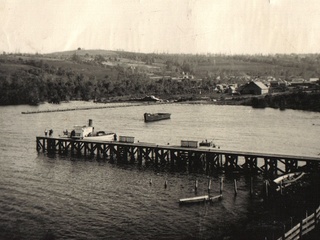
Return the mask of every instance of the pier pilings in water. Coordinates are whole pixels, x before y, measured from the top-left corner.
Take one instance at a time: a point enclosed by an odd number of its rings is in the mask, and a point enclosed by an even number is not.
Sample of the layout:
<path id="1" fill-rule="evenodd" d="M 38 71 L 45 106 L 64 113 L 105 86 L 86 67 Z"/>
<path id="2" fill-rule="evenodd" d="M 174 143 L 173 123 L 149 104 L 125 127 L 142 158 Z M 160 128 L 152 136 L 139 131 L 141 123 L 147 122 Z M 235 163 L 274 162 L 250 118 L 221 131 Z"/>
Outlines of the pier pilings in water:
<path id="1" fill-rule="evenodd" d="M 243 172 L 251 174 L 260 174 L 275 175 L 303 170 L 304 171 L 320 171 L 320 158 L 299 156 L 269 154 L 246 152 L 240 152 L 209 148 L 189 148 L 177 146 L 162 145 L 158 145 L 146 143 L 130 143 L 114 141 L 109 142 L 82 140 L 67 138 L 41 137 L 36 137 L 36 147 L 38 152 L 46 152 L 52 154 L 68 154 L 87 157 L 94 157 L 107 160 L 113 163 L 136 163 L 140 165 L 153 165 L 161 167 L 168 167 L 173 169 L 210 174 L 216 171 L 233 172 Z"/>

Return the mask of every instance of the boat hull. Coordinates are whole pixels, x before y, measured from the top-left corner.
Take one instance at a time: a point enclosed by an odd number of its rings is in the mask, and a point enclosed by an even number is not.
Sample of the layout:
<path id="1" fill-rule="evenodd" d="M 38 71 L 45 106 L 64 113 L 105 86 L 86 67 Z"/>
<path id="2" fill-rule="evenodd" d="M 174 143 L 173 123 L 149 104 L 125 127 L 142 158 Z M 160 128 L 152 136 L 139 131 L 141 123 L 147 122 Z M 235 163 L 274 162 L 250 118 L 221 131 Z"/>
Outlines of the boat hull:
<path id="1" fill-rule="evenodd" d="M 171 114 L 169 113 L 155 113 L 153 114 L 149 113 L 145 113 L 144 116 L 144 121 L 147 122 L 151 122 L 163 120 L 169 119 L 171 118 Z"/>
<path id="2" fill-rule="evenodd" d="M 85 137 L 84 140 L 88 140 L 99 141 L 114 141 L 115 139 L 115 134 L 109 134 L 111 135 L 97 136 Z"/>
<path id="3" fill-rule="evenodd" d="M 84 140 L 88 140 L 101 141 L 111 141 L 118 140 L 115 138 L 117 138 L 115 133 L 110 132 L 98 131 L 100 132 L 94 133 L 91 135 L 84 137 Z"/>
<path id="4" fill-rule="evenodd" d="M 292 173 L 286 174 L 277 178 L 273 180 L 272 184 L 274 189 L 278 192 L 281 191 L 286 188 L 297 183 L 306 173 L 302 172 L 294 172 L 296 173 Z"/>
<path id="5" fill-rule="evenodd" d="M 212 201 L 217 199 L 221 199 L 222 197 L 221 193 L 220 195 L 215 196 L 211 196 L 207 195 L 194 197 L 188 198 L 184 198 L 179 200 L 179 202 L 180 204 L 195 203 L 203 202 L 208 201 Z"/>

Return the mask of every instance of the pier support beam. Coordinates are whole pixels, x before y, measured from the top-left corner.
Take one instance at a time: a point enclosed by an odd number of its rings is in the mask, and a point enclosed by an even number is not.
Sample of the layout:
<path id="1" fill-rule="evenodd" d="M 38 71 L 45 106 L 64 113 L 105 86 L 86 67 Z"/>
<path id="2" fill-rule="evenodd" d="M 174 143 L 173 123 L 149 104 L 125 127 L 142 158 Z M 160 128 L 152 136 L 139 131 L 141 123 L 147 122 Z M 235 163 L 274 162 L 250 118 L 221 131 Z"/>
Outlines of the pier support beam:
<path id="1" fill-rule="evenodd" d="M 238 156 L 233 154 L 232 155 L 230 154 L 225 154 L 225 170 L 228 171 L 235 171 L 239 170 L 240 166 L 239 168 L 238 161 Z"/>
<path id="2" fill-rule="evenodd" d="M 38 152 L 43 152 L 64 154 L 71 153 L 72 155 L 85 156 L 109 159 L 111 163 L 117 162 L 133 163 L 137 160 L 139 165 L 145 164 L 146 165 L 154 164 L 156 166 L 169 167 L 173 170 L 179 170 L 192 172 L 205 173 L 208 175 L 213 174 L 215 170 L 236 171 L 242 171 L 252 173 L 258 173 L 262 172 L 266 174 L 275 176 L 279 173 L 287 173 L 294 172 L 300 169 L 307 171 L 320 171 L 320 157 L 305 157 L 269 154 L 264 154 L 216 150 L 210 149 L 163 146 L 139 143 L 126 143 L 114 141 L 110 142 L 103 142 L 99 141 L 95 142 L 77 139 L 63 138 L 48 137 L 37 137 L 36 144 L 36 148 Z M 243 158 L 245 162 L 240 167 L 239 163 Z M 304 167 L 301 163 L 305 163 Z"/>
<path id="3" fill-rule="evenodd" d="M 306 161 L 305 170 L 311 172 L 319 172 L 320 170 L 320 161 Z"/>
<path id="4" fill-rule="evenodd" d="M 264 166 L 262 168 L 264 169 L 264 173 L 268 175 L 277 175 L 278 173 L 277 163 L 277 159 L 273 158 L 264 158 L 265 162 Z"/>
<path id="5" fill-rule="evenodd" d="M 245 162 L 242 166 L 243 170 L 251 174 L 255 174 L 263 171 L 262 170 L 262 169 L 258 167 L 258 158 L 255 156 L 245 156 Z"/>
<path id="6" fill-rule="evenodd" d="M 297 160 L 287 159 L 285 161 L 284 159 L 285 168 L 285 172 L 287 173 L 296 172 L 298 169 L 298 162 Z"/>
<path id="7" fill-rule="evenodd" d="M 116 151 L 115 146 L 114 144 L 110 144 L 109 147 L 110 162 L 113 163 L 114 163 L 116 159 L 115 155 L 116 157 Z"/>

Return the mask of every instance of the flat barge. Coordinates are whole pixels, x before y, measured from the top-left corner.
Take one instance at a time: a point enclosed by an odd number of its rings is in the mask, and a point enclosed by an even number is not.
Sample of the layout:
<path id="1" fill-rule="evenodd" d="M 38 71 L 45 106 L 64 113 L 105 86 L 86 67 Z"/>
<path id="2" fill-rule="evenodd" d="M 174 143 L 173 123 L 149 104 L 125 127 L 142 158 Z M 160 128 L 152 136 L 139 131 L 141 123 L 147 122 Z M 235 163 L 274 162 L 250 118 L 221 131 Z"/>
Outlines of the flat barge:
<path id="1" fill-rule="evenodd" d="M 151 122 L 163 120 L 169 119 L 171 118 L 171 114 L 169 113 L 144 113 L 144 121 L 147 122 Z"/>

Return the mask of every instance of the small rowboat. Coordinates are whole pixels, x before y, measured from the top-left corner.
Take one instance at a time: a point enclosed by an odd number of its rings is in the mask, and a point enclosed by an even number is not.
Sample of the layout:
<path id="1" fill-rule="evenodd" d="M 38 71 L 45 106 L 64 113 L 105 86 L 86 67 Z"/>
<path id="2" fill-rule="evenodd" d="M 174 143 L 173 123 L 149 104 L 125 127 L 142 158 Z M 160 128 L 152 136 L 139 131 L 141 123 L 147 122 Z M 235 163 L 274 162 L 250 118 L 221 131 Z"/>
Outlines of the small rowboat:
<path id="1" fill-rule="evenodd" d="M 294 172 L 296 173 L 291 173 L 283 175 L 273 180 L 273 182 L 275 186 L 275 190 L 278 191 L 282 190 L 282 189 L 286 188 L 295 183 L 300 179 L 307 173 L 303 172 Z"/>
<path id="2" fill-rule="evenodd" d="M 220 199 L 222 196 L 221 194 L 213 197 L 211 197 L 208 195 L 200 196 L 188 198 L 184 198 L 179 200 L 180 205 L 181 204 L 188 203 L 196 203 L 200 202 L 211 201 L 216 199 Z"/>

